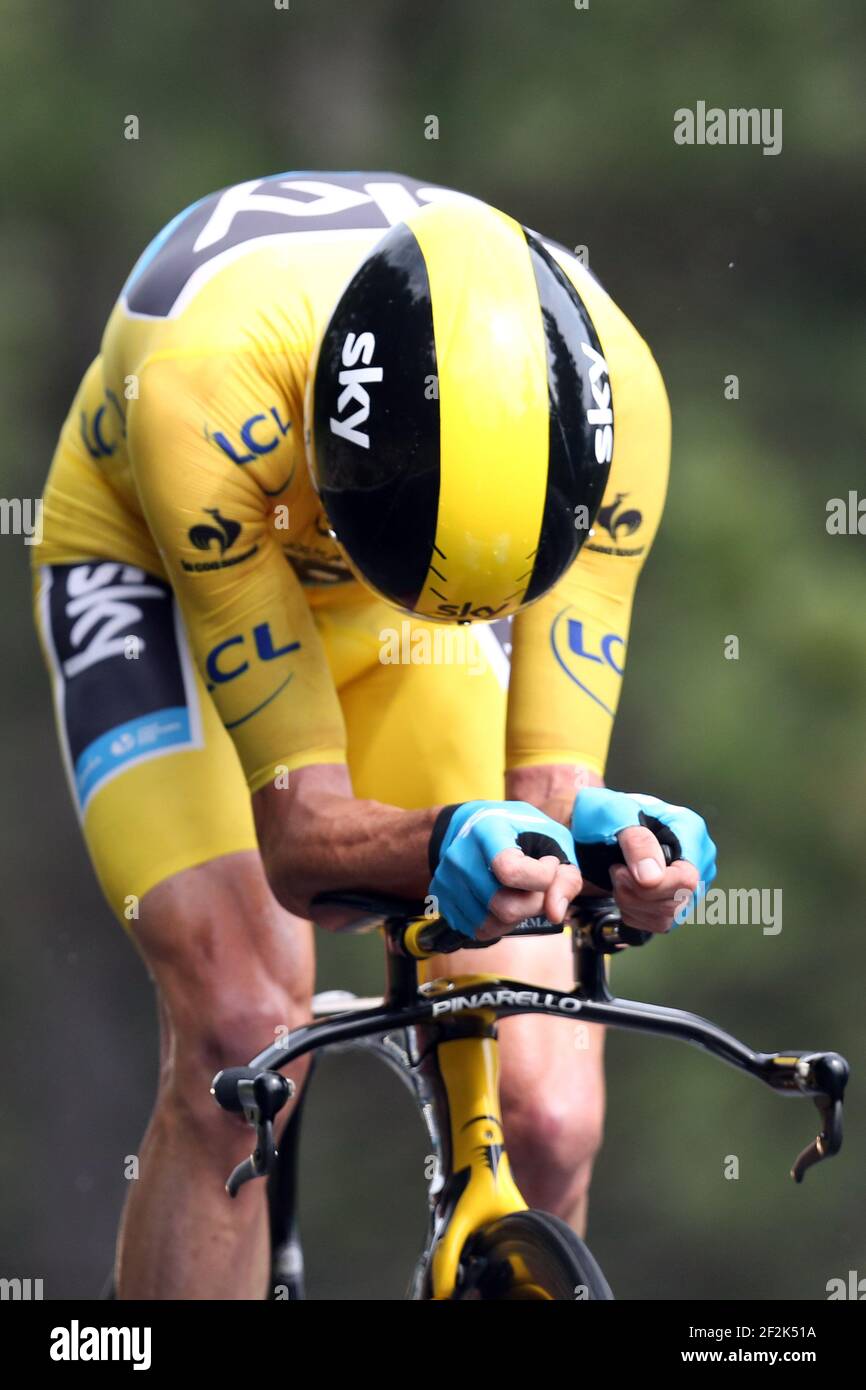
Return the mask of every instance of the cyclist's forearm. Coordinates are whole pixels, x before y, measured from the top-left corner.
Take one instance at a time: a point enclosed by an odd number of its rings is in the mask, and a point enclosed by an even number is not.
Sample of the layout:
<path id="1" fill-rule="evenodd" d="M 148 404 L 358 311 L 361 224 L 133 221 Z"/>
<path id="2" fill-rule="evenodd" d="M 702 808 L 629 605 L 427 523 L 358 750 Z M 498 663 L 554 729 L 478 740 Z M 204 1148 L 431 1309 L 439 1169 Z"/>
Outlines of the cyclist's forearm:
<path id="1" fill-rule="evenodd" d="M 252 801 L 261 853 L 271 888 L 284 907 L 301 916 L 310 916 L 310 900 L 318 893 L 330 890 L 363 888 L 410 897 L 425 897 L 429 886 L 428 844 L 439 807 L 408 811 L 381 802 L 354 799 L 345 767 L 311 766 L 291 775 L 288 788 L 264 787 L 254 794 Z M 506 799 L 529 801 L 563 824 L 569 824 L 575 795 L 580 785 L 603 785 L 596 772 L 570 763 L 514 768 L 506 774 Z M 318 911 L 315 915 L 323 926 L 339 925 L 345 914 Z"/>
<path id="2" fill-rule="evenodd" d="M 319 892 L 342 889 L 367 889 L 409 897 L 424 898 L 429 886 L 428 844 L 439 807 L 407 811 L 380 802 L 353 799 L 350 790 L 339 786 L 339 780 L 320 776 L 304 779 L 294 789 L 278 790 L 269 785 L 254 794 L 253 805 L 259 842 L 269 882 L 280 903 L 301 916 L 310 916 L 310 900 Z M 332 914 L 315 913 L 324 926 Z"/>

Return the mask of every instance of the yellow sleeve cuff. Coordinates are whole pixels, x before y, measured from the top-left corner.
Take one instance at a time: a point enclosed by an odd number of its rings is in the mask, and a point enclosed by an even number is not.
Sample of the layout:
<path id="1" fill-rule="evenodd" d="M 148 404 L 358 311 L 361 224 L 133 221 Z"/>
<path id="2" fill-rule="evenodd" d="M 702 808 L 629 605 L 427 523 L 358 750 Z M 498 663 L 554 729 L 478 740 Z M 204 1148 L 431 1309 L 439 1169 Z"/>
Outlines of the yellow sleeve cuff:
<path id="1" fill-rule="evenodd" d="M 529 751 L 509 755 L 505 769 L 509 771 L 522 767 L 549 765 L 573 765 L 585 767 L 603 778 L 605 767 L 605 759 L 587 753 L 559 749 L 533 752 Z"/>
<path id="2" fill-rule="evenodd" d="M 269 783 L 276 783 L 280 777 L 284 777 L 294 771 L 306 766 L 330 764 L 343 765 L 347 762 L 345 748 L 334 747 L 327 749 L 313 749 L 280 758 L 273 759 L 247 776 L 247 781 L 252 794 Z"/>

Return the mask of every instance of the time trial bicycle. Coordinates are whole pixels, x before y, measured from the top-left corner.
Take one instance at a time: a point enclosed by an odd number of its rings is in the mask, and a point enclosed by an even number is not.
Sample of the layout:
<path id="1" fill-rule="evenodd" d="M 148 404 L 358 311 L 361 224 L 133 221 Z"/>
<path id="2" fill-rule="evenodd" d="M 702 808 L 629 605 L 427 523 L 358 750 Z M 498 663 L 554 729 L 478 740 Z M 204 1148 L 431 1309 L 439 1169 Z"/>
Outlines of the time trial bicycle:
<path id="1" fill-rule="evenodd" d="M 613 997 L 608 986 L 606 958 L 623 949 L 644 945 L 651 935 L 626 926 L 612 897 L 582 896 L 572 903 L 567 920 L 574 941 L 574 988 L 566 992 L 484 974 L 419 982 L 419 965 L 430 958 L 474 945 L 440 918 L 425 917 L 424 904 L 374 893 L 324 893 L 315 901 L 356 910 L 352 930 L 380 928 L 385 941 L 386 985 L 383 997 L 363 999 L 339 990 L 315 996 L 312 1022 L 267 1047 L 246 1065 L 223 1070 L 214 1078 L 212 1093 L 225 1110 L 242 1113 L 257 1134 L 254 1152 L 233 1170 L 226 1185 L 231 1197 L 253 1178 L 268 1180 L 272 1259 L 270 1299 L 305 1299 L 304 1266 L 298 1222 L 298 1162 L 305 1090 L 288 1120 L 278 1153 L 273 1121 L 295 1090 L 281 1069 L 303 1056 L 360 1047 L 375 1054 L 405 1081 L 426 1124 L 436 1161 L 428 1192 L 429 1218 L 425 1244 L 407 1288 L 412 1300 L 503 1301 L 513 1300 L 604 1301 L 614 1297 L 587 1245 L 557 1216 L 528 1208 L 511 1174 L 500 1112 L 497 1019 L 521 1014 L 540 1013 L 678 1039 L 696 1045 L 785 1095 L 812 1097 L 820 1113 L 821 1132 L 796 1158 L 790 1175 L 799 1183 L 809 1167 L 838 1152 L 842 1141 L 842 1109 L 849 1064 L 836 1052 L 807 1051 L 757 1052 L 705 1019 L 685 1011 Z M 564 928 L 537 917 L 520 924 L 513 934 L 522 937 L 560 933 Z"/>

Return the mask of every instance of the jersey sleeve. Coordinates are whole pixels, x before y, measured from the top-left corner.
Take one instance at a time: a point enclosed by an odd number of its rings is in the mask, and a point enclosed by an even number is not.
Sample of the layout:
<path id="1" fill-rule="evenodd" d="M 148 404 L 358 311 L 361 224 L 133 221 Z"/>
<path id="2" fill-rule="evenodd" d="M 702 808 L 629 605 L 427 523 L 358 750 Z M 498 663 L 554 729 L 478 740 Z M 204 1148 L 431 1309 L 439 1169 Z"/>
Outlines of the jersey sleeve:
<path id="1" fill-rule="evenodd" d="M 603 775 L 624 672 L 632 607 L 637 581 L 661 520 L 667 484 L 670 448 L 670 413 L 662 377 L 648 348 L 625 317 L 608 301 L 593 307 L 608 365 L 614 409 L 614 450 L 606 491 L 595 526 L 571 568 L 551 591 L 515 619 L 507 731 L 507 767 L 553 763 L 580 763 Z"/>
<path id="2" fill-rule="evenodd" d="M 325 654 L 304 592 L 280 545 L 277 527 L 290 526 L 293 485 L 304 465 L 300 421 L 292 421 L 290 403 L 279 396 L 277 380 L 251 353 L 216 352 L 151 357 L 139 371 L 139 398 L 131 404 L 128 423 L 131 466 L 144 514 L 178 599 L 192 649 L 223 722 L 234 741 L 252 791 L 275 777 L 277 768 L 346 761 L 345 727 Z"/>

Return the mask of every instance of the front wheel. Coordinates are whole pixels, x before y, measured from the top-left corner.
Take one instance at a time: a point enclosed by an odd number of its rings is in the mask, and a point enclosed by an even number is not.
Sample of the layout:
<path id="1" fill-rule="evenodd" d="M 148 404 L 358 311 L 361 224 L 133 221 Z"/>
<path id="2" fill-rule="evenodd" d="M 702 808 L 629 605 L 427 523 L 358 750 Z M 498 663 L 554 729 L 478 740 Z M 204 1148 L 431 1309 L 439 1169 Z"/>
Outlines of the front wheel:
<path id="1" fill-rule="evenodd" d="M 613 1300 L 613 1295 L 598 1265 L 585 1244 L 567 1224 L 556 1216 L 535 1209 L 507 1215 L 483 1227 L 468 1239 L 462 1254 L 453 1298 L 459 1301 L 555 1300 L 562 1301 Z"/>

